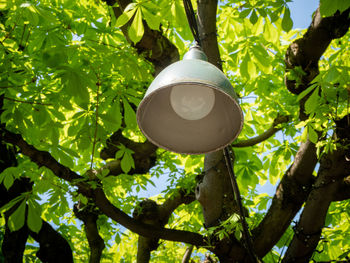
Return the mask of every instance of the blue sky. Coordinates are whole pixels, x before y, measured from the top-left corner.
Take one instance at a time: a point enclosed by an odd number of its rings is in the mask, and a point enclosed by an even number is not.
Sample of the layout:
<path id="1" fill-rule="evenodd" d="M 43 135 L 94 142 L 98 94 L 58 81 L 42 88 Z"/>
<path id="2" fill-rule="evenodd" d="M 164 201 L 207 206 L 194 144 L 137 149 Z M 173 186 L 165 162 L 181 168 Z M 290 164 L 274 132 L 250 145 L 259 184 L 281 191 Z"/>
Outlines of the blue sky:
<path id="1" fill-rule="evenodd" d="M 291 17 L 293 21 L 293 28 L 299 28 L 303 29 L 308 27 L 310 24 L 312 20 L 312 13 L 317 9 L 319 1 L 317 0 L 294 0 L 293 2 L 289 3 L 288 4 L 290 8 L 291 13 Z"/>

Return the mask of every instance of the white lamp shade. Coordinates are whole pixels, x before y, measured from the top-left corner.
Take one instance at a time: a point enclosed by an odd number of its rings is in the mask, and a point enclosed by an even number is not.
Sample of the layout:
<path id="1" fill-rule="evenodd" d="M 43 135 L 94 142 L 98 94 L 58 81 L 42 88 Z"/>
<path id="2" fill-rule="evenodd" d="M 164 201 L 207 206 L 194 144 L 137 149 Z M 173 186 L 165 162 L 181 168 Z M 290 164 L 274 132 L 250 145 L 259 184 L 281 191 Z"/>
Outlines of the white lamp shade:
<path id="1" fill-rule="evenodd" d="M 176 62 L 167 67 L 157 76 L 148 89 L 137 110 L 137 122 L 142 132 L 151 142 L 160 147 L 177 153 L 196 154 L 207 153 L 221 149 L 230 144 L 240 133 L 243 123 L 243 116 L 242 111 L 236 99 L 236 95 L 231 84 L 223 73 L 213 65 L 203 60 L 204 53 L 196 48 L 192 48 L 185 56 L 184 60 Z"/>

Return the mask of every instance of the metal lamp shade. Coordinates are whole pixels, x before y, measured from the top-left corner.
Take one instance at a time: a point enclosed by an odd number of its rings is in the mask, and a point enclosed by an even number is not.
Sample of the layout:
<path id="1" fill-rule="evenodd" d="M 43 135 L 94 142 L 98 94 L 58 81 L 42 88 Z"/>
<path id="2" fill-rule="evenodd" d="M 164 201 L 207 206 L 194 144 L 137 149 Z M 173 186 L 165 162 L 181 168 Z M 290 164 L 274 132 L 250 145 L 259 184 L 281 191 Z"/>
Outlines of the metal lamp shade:
<path id="1" fill-rule="evenodd" d="M 138 108 L 137 113 L 137 120 L 139 127 L 148 140 L 160 147 L 173 152 L 191 154 L 200 154 L 215 151 L 223 148 L 232 142 L 239 134 L 242 128 L 243 122 L 243 115 L 233 88 L 229 81 L 226 77 L 218 68 L 206 61 L 206 56 L 199 48 L 195 47 L 189 50 L 182 61 L 175 62 L 163 70 L 152 82 Z M 215 95 L 215 100 L 214 105 L 209 114 L 202 118 L 197 120 L 190 120 L 180 117 L 174 110 L 171 104 L 170 99 L 171 90 L 176 86 L 211 88 Z"/>

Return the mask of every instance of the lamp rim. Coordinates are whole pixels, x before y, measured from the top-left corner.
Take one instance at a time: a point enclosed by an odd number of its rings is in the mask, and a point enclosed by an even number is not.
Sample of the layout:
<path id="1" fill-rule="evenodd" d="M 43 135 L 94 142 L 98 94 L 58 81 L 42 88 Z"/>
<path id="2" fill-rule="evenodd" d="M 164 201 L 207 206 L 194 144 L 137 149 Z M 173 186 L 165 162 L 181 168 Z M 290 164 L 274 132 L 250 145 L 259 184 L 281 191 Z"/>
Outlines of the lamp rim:
<path id="1" fill-rule="evenodd" d="M 208 83 L 204 83 L 200 81 L 179 81 L 174 83 L 168 84 L 157 88 L 145 96 L 141 101 L 137 109 L 136 116 L 138 126 L 141 131 L 148 140 L 155 145 L 165 150 L 181 154 L 186 154 L 193 155 L 204 154 L 214 152 L 220 150 L 229 145 L 238 137 L 243 127 L 244 119 L 243 112 L 236 98 L 229 94 L 219 87 Z M 160 90 L 167 89 L 177 85 L 200 85 L 208 87 L 218 91 L 226 95 L 232 101 L 234 106 L 239 113 L 240 117 L 239 128 L 234 136 L 230 140 L 229 142 L 219 146 L 212 150 L 203 152 L 192 152 L 176 151 L 160 144 L 153 139 L 146 133 L 141 124 L 141 114 L 140 112 L 144 104 L 148 102 L 156 92 Z"/>

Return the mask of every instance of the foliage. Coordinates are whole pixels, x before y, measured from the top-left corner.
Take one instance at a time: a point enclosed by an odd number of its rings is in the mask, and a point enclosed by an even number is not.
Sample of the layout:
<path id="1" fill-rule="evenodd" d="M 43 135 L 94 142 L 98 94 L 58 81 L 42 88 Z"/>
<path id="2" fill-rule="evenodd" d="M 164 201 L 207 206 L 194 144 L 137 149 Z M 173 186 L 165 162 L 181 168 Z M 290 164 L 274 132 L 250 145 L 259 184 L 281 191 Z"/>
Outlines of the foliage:
<path id="1" fill-rule="evenodd" d="M 83 176 L 90 168 L 101 169 L 107 163 L 99 155 L 111 135 L 118 131 L 134 142 L 144 142 L 145 138 L 137 128 L 135 111 L 153 77 L 153 68 L 144 58 L 145 54 L 138 54 L 132 46 L 138 43 L 144 34 L 145 22 L 153 30 L 161 30 L 176 46 L 183 55 L 192 40 L 181 1 L 171 0 L 135 1 L 116 19 L 110 6 L 103 2 L 93 1 L 45 0 L 41 1 L 1 0 L 0 5 L 0 94 L 4 96 L 4 105 L 1 120 L 8 130 L 21 134 L 26 141 L 40 150 L 49 152 L 56 160 Z M 259 185 L 276 185 L 295 156 L 299 144 L 307 138 L 329 151 L 336 148 L 331 136 L 335 120 L 349 113 L 349 86 L 350 80 L 349 33 L 341 40 L 332 42 L 320 61 L 320 73 L 309 88 L 297 96 L 292 96 L 285 87 L 283 79 L 285 74 L 284 55 L 288 45 L 305 31 L 294 30 L 287 1 L 233 1 L 220 1 L 217 19 L 219 45 L 224 71 L 234 85 L 245 117 L 245 125 L 237 141 L 242 141 L 264 132 L 279 114 L 290 116 L 290 123 L 274 136 L 258 145 L 236 150 L 235 170 L 239 185 L 250 213 L 249 224 L 256 225 L 265 213 L 271 197 L 261 191 Z M 74 251 L 75 262 L 86 262 L 89 248 L 81 224 L 72 213 L 73 202 L 88 202 L 75 188 L 54 175 L 49 169 L 35 165 L 26 156 L 18 155 L 19 165 L 5 170 L 0 176 L 0 181 L 8 190 L 18 177 L 29 177 L 34 183 L 32 192 L 25 193 L 2 207 L 2 213 L 15 206 L 15 212 L 8 218 L 11 231 L 21 228 L 26 223 L 31 231 L 39 232 L 43 219 L 52 224 L 68 240 Z M 204 156 L 185 156 L 157 150 L 157 164 L 145 175 L 127 175 L 135 166 L 134 151 L 120 144 L 114 158 L 120 161 L 123 174 L 116 177 L 101 177 L 106 194 L 113 204 L 129 215 L 151 186 L 157 187 L 150 194 L 160 204 L 178 188 L 190 189 L 194 188 L 194 177 L 202 171 Z M 345 259 L 350 248 L 349 233 L 349 201 L 332 203 L 327 219 L 327 226 L 322 233 L 323 239 L 318 248 L 323 254 L 315 254 L 314 259 L 324 261 Z M 101 262 L 131 262 L 135 261 L 137 235 L 119 227 L 105 216 L 101 216 L 98 223 L 100 232 L 106 244 Z M 170 218 L 167 226 L 204 233 L 200 205 L 196 203 L 180 206 Z M 153 262 L 179 262 L 186 248 L 183 244 L 162 241 L 160 247 L 151 254 Z M 326 16 L 347 8 L 346 1 L 321 0 L 321 13 Z M 234 214 L 220 226 L 220 231 L 214 233 L 222 240 L 229 232 L 241 236 Z M 273 251 L 264 258 L 265 262 L 274 262 L 292 234 L 290 228 Z M 304 107 L 310 118 L 304 122 L 299 120 L 298 101 L 308 96 Z M 25 255 L 27 262 L 34 262 L 35 245 L 29 243 Z M 132 44 L 127 41 L 120 28 L 130 22 L 127 31 Z M 297 68 L 288 77 L 296 80 L 304 74 Z M 202 249 L 197 251 L 197 259 L 206 252 Z M 25 222 L 26 208 L 29 217 Z"/>

